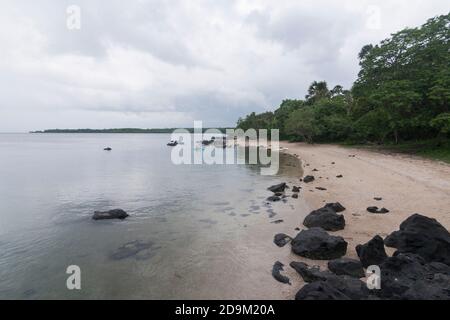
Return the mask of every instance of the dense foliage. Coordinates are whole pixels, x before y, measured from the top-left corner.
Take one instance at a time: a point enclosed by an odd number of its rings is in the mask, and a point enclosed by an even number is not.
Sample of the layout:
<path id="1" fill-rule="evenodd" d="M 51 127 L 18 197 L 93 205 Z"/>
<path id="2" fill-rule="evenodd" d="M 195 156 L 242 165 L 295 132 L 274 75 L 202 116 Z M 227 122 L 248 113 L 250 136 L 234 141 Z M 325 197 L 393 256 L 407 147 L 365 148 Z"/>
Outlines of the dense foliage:
<path id="1" fill-rule="evenodd" d="M 450 111 L 449 107 L 450 89 L 450 13 L 429 20 L 419 28 L 405 29 L 376 45 L 365 45 L 359 54 L 361 70 L 351 90 L 344 90 L 340 85 L 330 90 L 326 82 L 313 81 L 304 100 L 285 100 L 276 111 L 259 114 L 253 113 L 238 121 L 237 127 L 242 128 L 268 129 L 275 128 L 280 129 L 280 135 L 282 139 L 301 140 L 310 142 L 331 141 L 375 142 L 380 143 L 406 141 L 439 137 L 450 137 Z"/>

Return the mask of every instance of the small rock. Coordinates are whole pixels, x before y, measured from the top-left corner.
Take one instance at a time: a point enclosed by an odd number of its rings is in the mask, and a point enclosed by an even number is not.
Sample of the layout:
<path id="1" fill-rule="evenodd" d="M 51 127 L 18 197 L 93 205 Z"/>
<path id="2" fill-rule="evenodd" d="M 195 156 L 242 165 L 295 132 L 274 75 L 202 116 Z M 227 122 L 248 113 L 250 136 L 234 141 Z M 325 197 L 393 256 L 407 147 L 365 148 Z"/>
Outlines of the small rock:
<path id="1" fill-rule="evenodd" d="M 374 206 L 373 207 L 369 207 L 368 206 L 367 211 L 374 214 L 384 214 L 389 213 L 389 210 L 385 208 L 383 208 L 379 209 L 378 207 Z"/>
<path id="2" fill-rule="evenodd" d="M 311 176 L 309 175 L 303 178 L 303 182 L 308 183 L 313 182 L 315 180 L 314 176 Z"/>
<path id="3" fill-rule="evenodd" d="M 275 224 L 279 224 L 284 222 L 284 220 L 283 220 L 279 219 L 281 220 L 272 221 L 271 223 Z"/>
<path id="4" fill-rule="evenodd" d="M 301 188 L 296 186 L 293 186 L 292 191 L 294 193 L 299 193 Z"/>
<path id="5" fill-rule="evenodd" d="M 337 175 L 336 178 L 343 178 L 343 175 Z"/>
<path id="6" fill-rule="evenodd" d="M 378 201 L 382 201 L 383 199 L 380 197 L 375 197 L 374 200 Z"/>
<path id="7" fill-rule="evenodd" d="M 270 196 L 272 197 L 268 197 L 267 200 L 268 201 L 273 202 L 277 202 L 281 200 L 282 199 L 278 196 Z"/>
<path id="8" fill-rule="evenodd" d="M 328 189 L 321 187 L 316 187 L 315 189 L 319 190 L 320 191 L 325 191 Z"/>
<path id="9" fill-rule="evenodd" d="M 107 147 L 102 150 L 106 151 L 112 151 L 112 148 L 108 147 Z"/>
<path id="10" fill-rule="evenodd" d="M 298 193 L 294 193 L 292 196 L 292 198 L 296 199 L 300 198 L 299 197 Z"/>
<path id="11" fill-rule="evenodd" d="M 290 284 L 290 279 L 280 273 L 282 271 L 284 271 L 284 266 L 281 262 L 277 261 L 274 265 L 272 271 L 272 276 L 278 281 L 285 284 Z"/>
<path id="12" fill-rule="evenodd" d="M 268 188 L 268 190 L 274 193 L 284 192 L 287 187 L 286 183 L 280 183 L 282 184 L 275 185 Z"/>
<path id="13" fill-rule="evenodd" d="M 283 247 L 291 241 L 292 239 L 291 237 L 285 234 L 281 233 L 276 235 L 275 235 L 274 239 L 274 243 L 279 247 Z"/>

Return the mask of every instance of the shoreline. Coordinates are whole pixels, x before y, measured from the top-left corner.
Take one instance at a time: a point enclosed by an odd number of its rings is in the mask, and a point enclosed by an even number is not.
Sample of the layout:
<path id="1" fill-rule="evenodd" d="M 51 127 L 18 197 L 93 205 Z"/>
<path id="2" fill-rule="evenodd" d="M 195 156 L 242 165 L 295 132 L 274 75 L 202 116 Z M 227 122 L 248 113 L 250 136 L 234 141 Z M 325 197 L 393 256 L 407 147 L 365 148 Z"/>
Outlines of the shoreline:
<path id="1" fill-rule="evenodd" d="M 346 222 L 345 230 L 329 233 L 343 238 L 348 242 L 348 249 L 345 257 L 358 259 L 355 248 L 359 244 L 364 244 L 377 235 L 384 238 L 392 232 L 398 230 L 401 223 L 410 216 L 416 213 L 435 219 L 443 225 L 446 229 L 450 229 L 450 164 L 401 154 L 388 154 L 355 148 L 332 145 L 312 145 L 282 141 L 280 145 L 282 152 L 297 156 L 300 161 L 304 175 L 314 175 L 316 180 L 308 184 L 296 181 L 302 188 L 299 198 L 303 199 L 302 210 L 315 210 L 330 202 L 339 202 L 347 209 L 343 212 Z M 323 269 L 327 269 L 327 261 L 310 260 L 293 254 L 288 245 L 278 250 L 280 261 L 285 265 L 284 274 L 291 279 L 292 286 L 284 286 L 283 295 L 288 299 L 292 299 L 296 293 L 306 282 L 288 265 L 292 260 L 319 266 Z M 283 213 L 284 226 L 279 225 L 278 231 L 294 236 L 300 231 L 294 231 L 295 226 L 307 230 L 302 224 L 304 216 L 296 210 L 291 213 Z M 371 206 L 386 207 L 390 212 L 382 215 L 370 214 L 365 210 Z M 390 257 L 396 249 L 385 247 L 387 253 Z M 327 188 L 321 191 L 314 188 L 317 187 Z M 374 197 L 381 197 L 382 201 L 376 201 Z M 292 183 L 294 179 L 290 179 L 287 184 Z M 336 177 L 342 174 L 342 178 Z"/>

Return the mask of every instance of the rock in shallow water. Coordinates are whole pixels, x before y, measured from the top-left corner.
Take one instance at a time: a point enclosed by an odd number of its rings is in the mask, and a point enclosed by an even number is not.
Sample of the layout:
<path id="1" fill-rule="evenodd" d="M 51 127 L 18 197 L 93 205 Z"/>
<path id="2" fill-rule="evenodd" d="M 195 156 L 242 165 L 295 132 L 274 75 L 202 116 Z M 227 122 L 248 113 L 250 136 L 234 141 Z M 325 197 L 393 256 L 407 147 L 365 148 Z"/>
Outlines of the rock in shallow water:
<path id="1" fill-rule="evenodd" d="M 286 183 L 280 183 L 282 184 L 275 185 L 268 188 L 268 190 L 274 193 L 283 192 L 284 192 L 287 187 Z"/>
<path id="2" fill-rule="evenodd" d="M 403 222 L 400 226 L 400 230 L 392 233 L 385 240 L 385 246 L 397 248 L 399 252 L 406 253 L 414 253 L 419 255 L 429 262 L 435 261 L 444 263 L 450 266 L 450 234 L 439 222 L 434 219 L 423 216 L 419 214 L 414 214 Z"/>
<path id="3" fill-rule="evenodd" d="M 95 211 L 93 216 L 92 219 L 95 220 L 103 220 L 114 219 L 118 219 L 122 220 L 129 216 L 124 210 L 120 209 L 112 209 L 114 210 L 104 211 L 105 212 L 99 211 Z"/>
<path id="4" fill-rule="evenodd" d="M 323 208 L 313 211 L 304 219 L 303 223 L 305 226 L 310 228 L 317 227 L 323 228 L 325 230 L 330 231 L 334 231 L 343 230 L 345 226 L 345 220 L 343 215 L 337 214 L 334 210 L 329 207 L 323 207 Z"/>
<path id="5" fill-rule="evenodd" d="M 315 180 L 314 176 L 307 175 L 309 176 L 305 176 L 303 179 L 303 182 L 308 183 L 313 182 Z"/>
<path id="6" fill-rule="evenodd" d="M 301 231 L 292 241 L 292 251 L 296 254 L 307 258 L 321 260 L 328 260 L 340 258 L 346 254 L 347 248 L 347 242 L 342 237 L 329 235 L 323 228 L 312 228 L 310 229 Z"/>

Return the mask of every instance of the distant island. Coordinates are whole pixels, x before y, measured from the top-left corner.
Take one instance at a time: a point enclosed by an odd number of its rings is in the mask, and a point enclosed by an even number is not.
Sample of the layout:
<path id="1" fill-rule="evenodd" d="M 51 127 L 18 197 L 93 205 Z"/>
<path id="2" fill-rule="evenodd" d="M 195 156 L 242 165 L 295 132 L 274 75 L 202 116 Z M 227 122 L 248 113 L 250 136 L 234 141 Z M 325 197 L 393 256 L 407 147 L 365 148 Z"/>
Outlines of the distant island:
<path id="1" fill-rule="evenodd" d="M 183 129 L 187 130 L 191 133 L 194 133 L 194 128 L 158 128 L 152 129 L 130 128 L 112 128 L 110 129 L 50 129 L 39 131 L 32 131 L 29 133 L 141 133 L 145 134 L 152 133 L 171 133 L 175 130 L 179 129 Z M 223 133 L 226 133 L 227 128 L 213 128 L 218 130 Z M 212 128 L 203 128 L 203 132 L 204 132 Z"/>

